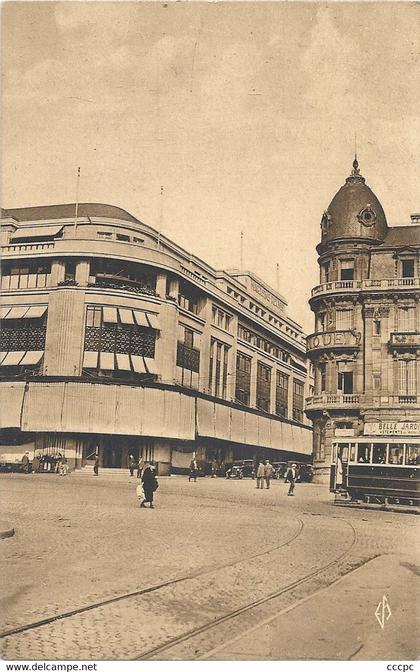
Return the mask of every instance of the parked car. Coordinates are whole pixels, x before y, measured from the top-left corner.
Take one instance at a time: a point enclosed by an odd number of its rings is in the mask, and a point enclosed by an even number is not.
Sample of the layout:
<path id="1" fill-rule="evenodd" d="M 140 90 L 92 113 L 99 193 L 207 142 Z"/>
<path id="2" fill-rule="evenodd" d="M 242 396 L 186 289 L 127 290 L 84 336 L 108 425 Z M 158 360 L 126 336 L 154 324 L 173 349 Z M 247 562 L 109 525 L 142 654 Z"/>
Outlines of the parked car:
<path id="1" fill-rule="evenodd" d="M 226 472 L 226 478 L 234 478 L 241 479 L 245 477 L 251 477 L 253 480 L 255 477 L 255 466 L 253 460 L 241 460 L 233 463 L 232 467 Z"/>
<path id="2" fill-rule="evenodd" d="M 273 462 L 272 464 L 274 468 L 274 473 L 273 478 L 278 479 L 280 479 L 285 476 L 286 471 L 288 466 L 287 462 Z"/>

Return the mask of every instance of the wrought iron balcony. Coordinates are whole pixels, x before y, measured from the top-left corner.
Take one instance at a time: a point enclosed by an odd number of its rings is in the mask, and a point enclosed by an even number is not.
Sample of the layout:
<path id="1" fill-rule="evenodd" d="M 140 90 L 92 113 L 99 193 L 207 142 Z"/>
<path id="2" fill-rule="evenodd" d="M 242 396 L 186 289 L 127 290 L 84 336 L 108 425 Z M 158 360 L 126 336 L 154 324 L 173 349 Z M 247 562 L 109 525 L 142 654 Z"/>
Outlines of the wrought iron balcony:
<path id="1" fill-rule="evenodd" d="M 353 330 L 338 330 L 340 331 L 319 332 L 312 334 L 307 337 L 307 352 L 317 351 L 315 350 L 346 349 L 357 350 L 360 346 L 361 338 L 361 334 Z"/>

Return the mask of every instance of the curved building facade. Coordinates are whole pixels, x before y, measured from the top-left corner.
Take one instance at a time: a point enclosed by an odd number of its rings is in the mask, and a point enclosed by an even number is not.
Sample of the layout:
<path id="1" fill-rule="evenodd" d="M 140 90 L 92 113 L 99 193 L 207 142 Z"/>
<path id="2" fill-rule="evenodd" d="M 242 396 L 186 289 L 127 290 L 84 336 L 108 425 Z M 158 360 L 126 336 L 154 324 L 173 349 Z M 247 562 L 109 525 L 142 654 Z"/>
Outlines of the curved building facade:
<path id="1" fill-rule="evenodd" d="M 314 366 L 315 378 L 315 393 L 307 399 L 306 414 L 314 422 L 314 463 L 318 480 L 327 479 L 337 446 L 345 447 L 347 441 L 350 450 L 352 437 L 361 437 L 367 442 L 395 443 L 395 437 L 400 437 L 399 459 L 403 460 L 403 451 L 418 451 L 420 431 L 420 215 L 413 215 L 410 226 L 389 227 L 380 201 L 366 184 L 355 158 L 352 172 L 333 199 L 321 220 L 321 242 L 317 247 L 320 270 L 320 284 L 311 291 L 310 306 L 315 315 L 315 332 L 307 337 L 307 352 Z"/>
<path id="2" fill-rule="evenodd" d="M 2 404 L 0 450 L 4 452 L 26 448 L 49 454 L 64 454 L 72 466 L 90 465 L 98 452 L 102 467 L 126 467 L 128 454 L 158 461 L 161 473 L 186 469 L 193 454 L 201 462 L 225 464 L 233 460 L 264 456 L 280 460 L 290 457 L 309 459 L 312 451 L 312 431 L 304 415 L 304 398 L 310 394 L 310 374 L 306 360 L 305 339 L 300 326 L 287 316 L 285 299 L 249 271 L 217 271 L 120 208 L 102 204 L 79 204 L 75 219 L 75 204 L 4 210 L 2 214 L 2 320 L 0 364 Z"/>

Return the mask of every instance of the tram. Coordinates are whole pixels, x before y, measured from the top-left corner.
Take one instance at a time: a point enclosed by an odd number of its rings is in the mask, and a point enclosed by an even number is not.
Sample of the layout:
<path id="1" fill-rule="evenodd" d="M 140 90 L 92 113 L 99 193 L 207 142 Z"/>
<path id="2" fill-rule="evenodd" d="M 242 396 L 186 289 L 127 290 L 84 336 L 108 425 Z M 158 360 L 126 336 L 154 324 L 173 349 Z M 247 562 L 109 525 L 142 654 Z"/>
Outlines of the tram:
<path id="1" fill-rule="evenodd" d="M 348 501 L 358 501 L 370 503 L 406 505 L 419 507 L 420 501 L 420 443 L 401 441 L 401 437 L 383 438 L 360 437 L 356 439 L 338 440 L 333 443 L 331 472 L 330 477 L 330 490 L 338 495 L 345 496 Z"/>

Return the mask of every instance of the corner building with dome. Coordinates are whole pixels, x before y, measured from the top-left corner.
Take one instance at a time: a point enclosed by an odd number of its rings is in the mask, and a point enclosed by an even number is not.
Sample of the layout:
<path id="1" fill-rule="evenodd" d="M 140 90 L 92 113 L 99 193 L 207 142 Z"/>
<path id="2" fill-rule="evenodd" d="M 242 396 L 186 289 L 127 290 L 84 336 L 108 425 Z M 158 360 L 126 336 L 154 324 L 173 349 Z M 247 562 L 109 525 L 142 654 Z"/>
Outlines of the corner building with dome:
<path id="1" fill-rule="evenodd" d="M 64 455 L 71 467 L 91 467 L 98 453 L 100 468 L 127 468 L 128 455 L 158 462 L 159 474 L 186 472 L 193 455 L 204 469 L 215 463 L 222 472 L 233 460 L 265 457 L 275 461 L 310 461 L 312 452 L 312 428 L 304 414 L 304 400 L 311 392 L 305 338 L 301 328 L 288 314 L 286 299 L 249 271 L 215 269 L 121 208 L 105 204 L 81 203 L 76 210 L 75 204 L 10 209 L 2 211 L 2 288 L 0 360 L 0 464 L 27 451 L 49 457 Z"/>
<path id="2" fill-rule="evenodd" d="M 307 353 L 314 366 L 314 394 L 306 400 L 306 412 L 314 427 L 314 456 L 315 478 L 320 482 L 335 477 L 331 465 L 337 464 L 337 455 L 344 465 L 349 461 L 369 462 L 373 465 L 378 460 L 401 464 L 414 464 L 419 455 L 420 439 L 420 214 L 412 214 L 410 225 L 389 227 L 382 205 L 361 174 L 356 157 L 350 175 L 334 197 L 321 220 L 321 242 L 317 247 L 321 283 L 311 291 L 310 306 L 315 315 L 315 332 L 307 337 Z"/>

